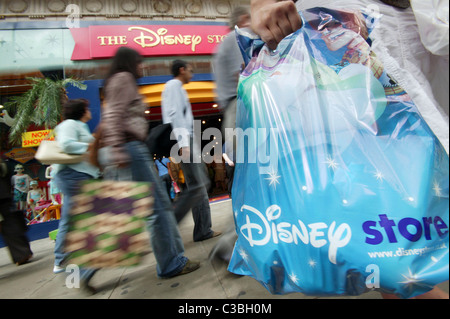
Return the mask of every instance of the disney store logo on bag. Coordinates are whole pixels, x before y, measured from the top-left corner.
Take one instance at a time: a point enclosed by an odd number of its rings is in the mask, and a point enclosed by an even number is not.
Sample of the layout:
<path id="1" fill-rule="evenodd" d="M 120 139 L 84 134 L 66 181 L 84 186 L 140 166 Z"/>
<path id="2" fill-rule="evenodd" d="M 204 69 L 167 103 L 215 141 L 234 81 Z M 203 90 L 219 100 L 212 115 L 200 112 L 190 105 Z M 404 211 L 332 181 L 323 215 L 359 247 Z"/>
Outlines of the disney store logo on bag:
<path id="1" fill-rule="evenodd" d="M 363 229 L 367 236 L 365 242 L 371 245 L 380 245 L 384 240 L 383 231 L 379 228 L 383 228 L 389 243 L 398 243 L 398 233 L 407 240 L 411 242 L 416 242 L 424 236 L 427 241 L 432 240 L 432 229 L 434 228 L 440 238 L 445 238 L 448 233 L 448 226 L 440 216 L 433 217 L 424 217 L 420 220 L 413 218 L 406 217 L 400 220 L 396 223 L 393 219 L 389 219 L 388 215 L 382 214 L 378 216 L 379 218 L 379 222 L 373 221 L 367 221 L 362 225 Z M 377 223 L 381 227 L 377 228 Z"/>
<path id="2" fill-rule="evenodd" d="M 329 244 L 328 252 L 328 256 L 331 263 L 336 264 L 336 258 L 338 249 L 346 246 L 350 241 L 352 234 L 350 226 L 344 222 L 337 227 L 334 220 L 329 227 L 326 223 L 320 222 L 306 225 L 300 220 L 298 220 L 298 225 L 285 222 L 272 222 L 281 218 L 281 208 L 275 204 L 266 209 L 265 217 L 259 210 L 244 204 L 241 208 L 241 212 L 247 212 L 245 218 L 246 222 L 240 227 L 240 231 L 251 246 L 262 246 L 266 245 L 270 242 L 277 245 L 281 242 L 298 245 L 300 242 L 306 245 L 310 245 L 317 249 Z M 325 237 L 325 231 L 321 231 L 328 228 L 327 237 Z"/>

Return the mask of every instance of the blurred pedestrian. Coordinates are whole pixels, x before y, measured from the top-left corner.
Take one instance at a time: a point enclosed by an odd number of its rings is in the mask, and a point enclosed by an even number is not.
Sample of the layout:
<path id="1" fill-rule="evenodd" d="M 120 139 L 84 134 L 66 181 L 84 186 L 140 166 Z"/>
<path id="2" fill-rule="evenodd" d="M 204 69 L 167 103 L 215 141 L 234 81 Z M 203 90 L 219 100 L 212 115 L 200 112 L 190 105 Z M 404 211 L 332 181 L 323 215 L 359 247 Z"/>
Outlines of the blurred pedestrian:
<path id="1" fill-rule="evenodd" d="M 231 191 L 234 175 L 234 165 L 233 158 L 236 151 L 236 141 L 234 133 L 236 126 L 237 98 L 237 91 L 240 73 L 244 62 L 242 55 L 237 43 L 235 28 L 236 26 L 244 31 L 250 31 L 251 21 L 251 17 L 249 8 L 244 6 L 238 6 L 232 12 L 229 22 L 230 32 L 218 47 L 213 60 L 213 71 L 217 89 L 218 103 L 224 114 L 224 119 L 222 123 L 222 134 L 225 139 L 222 151 L 222 155 L 225 161 L 225 167 L 228 177 L 228 185 L 227 189 L 231 198 Z M 217 243 L 210 253 L 210 258 L 219 258 L 227 262 L 230 260 L 234 244 L 237 238 L 236 232 L 234 226 L 230 226 L 223 237 Z"/>
<path id="2" fill-rule="evenodd" d="M 64 197 L 64 202 L 62 206 L 54 252 L 55 257 L 53 273 L 61 273 L 65 271 L 64 262 L 68 255 L 65 249 L 66 238 L 69 228 L 70 213 L 73 207 L 73 197 L 78 194 L 81 186 L 81 182 L 90 179 L 95 179 L 99 177 L 99 169 L 91 164 L 88 160 L 88 156 L 91 145 L 94 140 L 87 123 L 92 117 L 89 107 L 89 101 L 85 99 L 76 99 L 67 101 L 63 107 L 63 115 L 64 121 L 59 124 L 55 129 L 56 141 L 63 152 L 71 154 L 86 154 L 86 159 L 78 163 L 72 164 L 53 164 L 54 174 L 54 181 Z M 95 272 L 93 269 L 80 269 L 80 278 L 83 288 L 90 290 L 89 281 Z"/>
<path id="3" fill-rule="evenodd" d="M 15 208 L 12 198 L 11 189 L 11 175 L 6 164 L 0 158 L 0 233 L 3 237 L 5 243 L 9 250 L 12 261 L 17 265 L 21 265 L 27 262 L 32 258 L 33 254 L 30 247 L 29 241 L 26 235 L 27 228 L 23 212 Z"/>
<path id="4" fill-rule="evenodd" d="M 174 215 L 169 197 L 154 168 L 153 160 L 145 143 L 149 128 L 144 112 L 147 107 L 138 91 L 137 81 L 142 75 L 142 57 L 137 51 L 124 47 L 120 47 L 114 57 L 104 86 L 105 100 L 105 107 L 101 119 L 99 161 L 102 166 L 105 179 L 128 180 L 153 183 L 154 189 L 154 213 L 148 218 L 148 227 L 151 237 L 151 242 L 157 265 L 157 273 L 159 277 L 167 278 L 192 272 L 200 267 L 200 263 L 189 260 L 184 254 L 184 246 Z"/>
<path id="5" fill-rule="evenodd" d="M 227 189 L 225 181 L 226 178 L 225 165 L 223 158 L 219 154 L 215 155 L 214 154 L 214 159 L 213 163 L 214 167 L 214 181 L 216 185 L 216 187 L 220 192 L 227 191 Z"/>
<path id="6" fill-rule="evenodd" d="M 235 163 L 236 162 L 235 153 L 232 148 L 227 148 L 227 142 L 225 142 L 222 149 L 223 155 L 222 155 L 225 162 L 225 166 L 226 174 L 228 178 L 227 186 L 227 190 L 229 194 L 230 198 L 233 195 L 231 194 L 234 177 Z"/>
<path id="7" fill-rule="evenodd" d="M 221 109 L 224 114 L 224 118 L 222 124 L 222 134 L 225 138 L 226 146 L 225 153 L 231 153 L 236 149 L 235 140 L 233 140 L 233 131 L 236 127 L 237 93 L 240 72 L 244 61 L 236 40 L 235 26 L 244 30 L 250 30 L 251 20 L 250 11 L 248 7 L 242 6 L 238 6 L 233 11 L 230 17 L 229 25 L 230 29 L 230 33 L 226 36 L 224 40 L 218 47 L 213 59 L 213 72 L 215 79 L 218 102 Z"/>
<path id="8" fill-rule="evenodd" d="M 174 78 L 166 83 L 162 95 L 162 108 L 163 124 L 171 123 L 175 136 L 177 137 L 182 159 L 181 166 L 186 180 L 187 190 L 182 193 L 175 206 L 175 215 L 178 223 L 182 220 L 191 208 L 195 224 L 194 229 L 194 241 L 200 241 L 219 236 L 221 232 L 216 232 L 211 229 L 211 215 L 208 195 L 207 190 L 209 188 L 210 182 L 206 174 L 204 165 L 199 158 L 199 154 L 194 154 L 198 146 L 199 141 L 194 140 L 193 133 L 193 123 L 194 119 L 191 106 L 188 95 L 183 85 L 189 83 L 193 76 L 193 67 L 185 61 L 177 60 L 172 63 L 172 73 Z"/>

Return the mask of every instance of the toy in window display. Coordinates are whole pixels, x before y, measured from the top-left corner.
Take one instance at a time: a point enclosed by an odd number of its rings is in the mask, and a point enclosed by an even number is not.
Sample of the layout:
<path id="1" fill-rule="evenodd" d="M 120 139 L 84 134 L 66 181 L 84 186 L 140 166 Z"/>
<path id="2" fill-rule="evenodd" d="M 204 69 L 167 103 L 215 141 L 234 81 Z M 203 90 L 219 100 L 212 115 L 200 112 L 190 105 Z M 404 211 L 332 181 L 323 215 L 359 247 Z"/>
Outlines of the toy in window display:
<path id="1" fill-rule="evenodd" d="M 17 208 L 20 210 L 25 210 L 27 203 L 27 193 L 28 195 L 30 181 L 32 180 L 30 176 L 24 173 L 24 167 L 20 164 L 16 164 L 15 169 L 16 175 L 13 175 L 11 179 L 11 183 L 14 190 L 14 202 L 18 204 Z"/>
<path id="2" fill-rule="evenodd" d="M 49 189 L 49 194 L 53 205 L 58 205 L 62 204 L 62 194 L 58 187 L 57 187 L 55 182 L 53 181 L 54 173 L 53 166 L 50 166 L 46 168 L 45 176 L 48 180 L 49 179 L 48 185 Z"/>
<path id="3" fill-rule="evenodd" d="M 11 128 L 14 123 L 14 118 L 13 118 L 8 114 L 7 110 L 2 110 L 0 113 L 0 123 L 3 123 Z"/>

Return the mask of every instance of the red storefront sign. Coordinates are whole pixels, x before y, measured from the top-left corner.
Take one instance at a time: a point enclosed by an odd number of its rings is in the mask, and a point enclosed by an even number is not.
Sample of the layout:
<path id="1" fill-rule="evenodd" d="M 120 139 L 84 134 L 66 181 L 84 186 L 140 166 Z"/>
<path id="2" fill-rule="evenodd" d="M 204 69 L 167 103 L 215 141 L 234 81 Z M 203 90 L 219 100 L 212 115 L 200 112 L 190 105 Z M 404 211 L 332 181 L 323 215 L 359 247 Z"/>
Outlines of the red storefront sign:
<path id="1" fill-rule="evenodd" d="M 224 36 L 228 34 L 229 30 L 228 26 L 204 25 L 115 25 L 111 26 L 89 26 L 89 28 L 72 28 L 71 31 L 75 41 L 75 46 L 71 60 L 84 60 L 108 58 L 112 57 L 120 46 L 126 46 L 134 49 L 144 56 L 162 56 L 185 55 L 209 55 L 213 53 L 216 46 L 222 41 Z"/>

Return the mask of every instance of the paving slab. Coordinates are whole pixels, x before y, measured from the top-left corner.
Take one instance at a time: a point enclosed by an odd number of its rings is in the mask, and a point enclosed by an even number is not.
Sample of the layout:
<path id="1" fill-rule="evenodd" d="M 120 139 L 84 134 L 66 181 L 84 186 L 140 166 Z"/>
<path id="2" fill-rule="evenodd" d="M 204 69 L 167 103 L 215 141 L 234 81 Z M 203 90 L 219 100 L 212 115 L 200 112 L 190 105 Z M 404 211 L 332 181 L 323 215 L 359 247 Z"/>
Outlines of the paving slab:
<path id="1" fill-rule="evenodd" d="M 329 299 L 380 299 L 381 295 L 374 291 L 357 296 L 317 297 L 298 293 L 280 296 L 271 294 L 255 280 L 249 277 L 234 275 L 227 271 L 227 265 L 220 260 L 209 260 L 209 253 L 221 237 L 193 243 L 192 234 L 194 224 L 192 216 L 188 215 L 179 225 L 180 230 L 185 246 L 185 254 L 189 259 L 201 261 L 201 268 L 189 274 L 168 279 L 158 278 L 156 274 L 156 262 L 150 246 L 139 266 L 127 268 L 101 269 L 92 280 L 92 285 L 98 289 L 98 293 L 94 295 L 86 295 L 76 288 L 69 289 L 66 283 L 67 278 L 65 273 L 59 274 L 52 274 L 54 242 L 47 238 L 31 242 L 31 246 L 34 256 L 31 262 L 21 266 L 12 265 L 7 248 L 0 248 L 0 299 L 174 299 L 187 300 L 191 299 L 274 300 Z M 211 203 L 213 230 L 226 232 L 233 224 L 231 200 Z M 449 287 L 448 281 L 438 286 L 448 293 Z"/>

